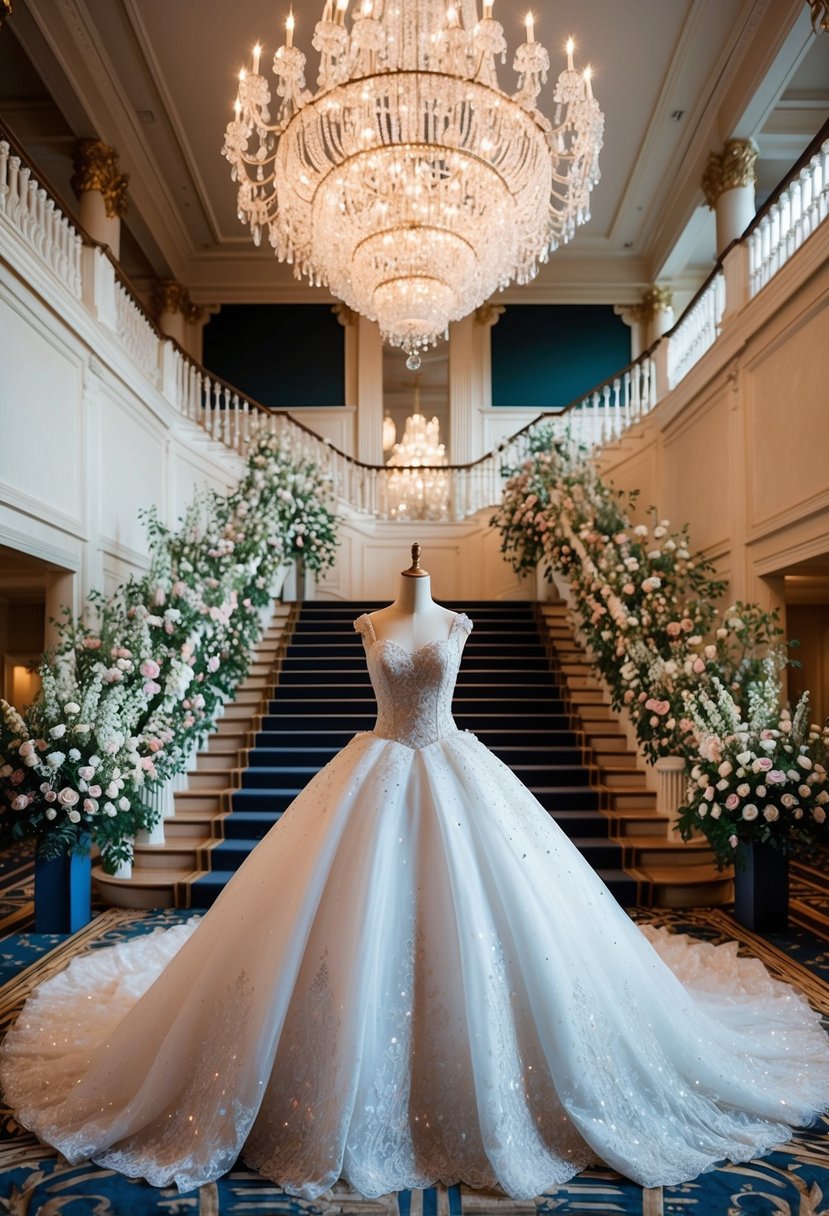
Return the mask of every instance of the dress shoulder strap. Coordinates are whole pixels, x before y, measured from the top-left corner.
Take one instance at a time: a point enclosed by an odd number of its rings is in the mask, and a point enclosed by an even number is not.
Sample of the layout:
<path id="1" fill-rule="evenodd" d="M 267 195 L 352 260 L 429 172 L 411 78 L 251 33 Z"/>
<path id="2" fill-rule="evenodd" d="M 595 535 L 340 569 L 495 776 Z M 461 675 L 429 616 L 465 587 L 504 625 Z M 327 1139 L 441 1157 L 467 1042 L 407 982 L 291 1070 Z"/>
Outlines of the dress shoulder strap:
<path id="1" fill-rule="evenodd" d="M 464 613 L 457 613 L 453 625 L 453 629 L 456 628 L 462 631 L 464 634 L 469 635 L 473 628 L 473 621 Z"/>
<path id="2" fill-rule="evenodd" d="M 371 643 L 375 641 L 376 637 L 372 621 L 368 613 L 362 613 L 353 623 L 353 628 Z"/>

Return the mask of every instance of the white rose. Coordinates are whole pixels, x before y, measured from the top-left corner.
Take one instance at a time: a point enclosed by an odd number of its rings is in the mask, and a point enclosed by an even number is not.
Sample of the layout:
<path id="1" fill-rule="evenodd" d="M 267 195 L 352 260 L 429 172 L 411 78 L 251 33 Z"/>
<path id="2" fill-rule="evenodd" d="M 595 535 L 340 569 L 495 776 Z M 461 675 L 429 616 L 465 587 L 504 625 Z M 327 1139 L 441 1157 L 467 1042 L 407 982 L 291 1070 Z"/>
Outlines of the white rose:
<path id="1" fill-rule="evenodd" d="M 72 701 L 69 702 L 64 705 L 64 712 L 68 714 L 77 714 L 80 709 L 80 705 Z"/>
<path id="2" fill-rule="evenodd" d="M 753 821 L 757 819 L 759 814 L 757 806 L 753 804 L 746 804 L 743 809 L 742 814 L 742 818 L 747 821 Z"/>
<path id="3" fill-rule="evenodd" d="M 47 819 L 52 821 L 57 817 L 57 812 L 53 807 L 48 807 L 45 813 Z"/>
<path id="4" fill-rule="evenodd" d="M 26 795 L 19 795 L 13 799 L 11 806 L 14 811 L 21 811 L 27 808 L 29 804 L 28 799 Z"/>
<path id="5" fill-rule="evenodd" d="M 718 768 L 718 772 L 721 777 L 727 777 L 732 771 L 732 766 L 730 762 L 726 760 L 721 763 Z"/>
<path id="6" fill-rule="evenodd" d="M 797 800 L 789 793 L 784 793 L 781 797 L 780 801 L 785 808 L 789 809 L 797 804 Z"/>
<path id="7" fill-rule="evenodd" d="M 69 819 L 73 823 L 79 823 L 81 820 L 81 814 L 76 810 L 69 810 L 67 814 Z"/>
<path id="8" fill-rule="evenodd" d="M 736 757 L 740 765 L 748 765 L 752 759 L 752 753 L 748 751 L 740 752 Z"/>
<path id="9" fill-rule="evenodd" d="M 716 788 L 721 791 L 725 790 L 729 788 L 729 783 L 727 779 L 723 778 L 718 782 L 716 784 Z"/>
<path id="10" fill-rule="evenodd" d="M 829 792 L 825 790 L 821 790 L 816 796 L 815 800 L 818 805 L 822 805 L 826 804 L 829 799 Z"/>
<path id="11" fill-rule="evenodd" d="M 33 767 L 37 765 L 39 761 L 37 755 L 33 754 L 29 754 L 24 758 L 23 762 L 25 766 L 29 767 Z"/>
<path id="12" fill-rule="evenodd" d="M 808 798 L 811 793 L 811 788 L 807 785 L 800 785 L 798 788 L 798 794 L 803 798 Z"/>
<path id="13" fill-rule="evenodd" d="M 59 751 L 55 751 L 47 754 L 46 759 L 46 763 L 49 767 L 58 768 L 62 765 L 65 759 L 65 754 Z"/>
<path id="14" fill-rule="evenodd" d="M 120 810 L 124 811 L 128 811 L 131 805 L 129 800 L 125 797 L 121 797 L 118 802 L 118 806 Z"/>
<path id="15" fill-rule="evenodd" d="M 718 803 L 714 803 L 711 809 L 711 818 L 716 820 L 720 818 L 721 814 L 721 809 Z"/>
<path id="16" fill-rule="evenodd" d="M 105 789 L 105 793 L 108 798 L 113 798 L 117 797 L 119 790 L 117 783 L 111 782 Z"/>
<path id="17" fill-rule="evenodd" d="M 78 770 L 79 777 L 86 781 L 90 781 L 93 777 L 95 772 L 94 768 L 89 765 L 81 766 Z"/>
<path id="18" fill-rule="evenodd" d="M 766 785 L 761 784 L 756 787 L 756 793 L 758 797 L 762 798 L 766 796 L 767 790 Z"/>
<path id="19" fill-rule="evenodd" d="M 80 759 L 81 754 L 79 750 L 75 748 L 71 748 L 68 753 L 68 756 L 71 761 L 75 762 Z"/>
<path id="20" fill-rule="evenodd" d="M 805 770 L 810 770 L 812 767 L 812 760 L 806 755 L 799 755 L 796 759 L 796 763 Z"/>
<path id="21" fill-rule="evenodd" d="M 812 814 L 814 821 L 820 824 L 824 823 L 826 818 L 826 811 L 821 807 L 816 807 L 812 809 Z"/>
<path id="22" fill-rule="evenodd" d="M 64 735 L 66 731 L 66 726 L 63 724 L 59 724 L 49 729 L 49 734 L 51 738 L 58 739 Z"/>
<path id="23" fill-rule="evenodd" d="M 114 817 L 117 813 L 116 809 L 112 802 L 107 801 L 104 805 L 103 809 L 104 813 L 107 817 Z"/>
<path id="24" fill-rule="evenodd" d="M 96 755 L 89 756 L 89 765 L 96 768 L 100 765 L 101 761 L 100 757 Z"/>
<path id="25" fill-rule="evenodd" d="M 768 822 L 775 822 L 779 817 L 778 809 L 774 806 L 770 806 L 764 807 L 763 814 L 764 819 Z"/>
<path id="26" fill-rule="evenodd" d="M 79 800 L 79 795 L 76 790 L 67 786 L 60 790 L 58 794 L 58 800 L 62 806 L 73 807 Z"/>
<path id="27" fill-rule="evenodd" d="M 698 816 L 703 819 L 708 813 L 708 808 L 707 804 L 703 802 L 699 804 L 698 811 Z"/>
<path id="28" fill-rule="evenodd" d="M 737 787 L 736 792 L 739 796 L 744 797 L 748 796 L 750 792 L 750 786 L 746 783 L 742 783 Z"/>

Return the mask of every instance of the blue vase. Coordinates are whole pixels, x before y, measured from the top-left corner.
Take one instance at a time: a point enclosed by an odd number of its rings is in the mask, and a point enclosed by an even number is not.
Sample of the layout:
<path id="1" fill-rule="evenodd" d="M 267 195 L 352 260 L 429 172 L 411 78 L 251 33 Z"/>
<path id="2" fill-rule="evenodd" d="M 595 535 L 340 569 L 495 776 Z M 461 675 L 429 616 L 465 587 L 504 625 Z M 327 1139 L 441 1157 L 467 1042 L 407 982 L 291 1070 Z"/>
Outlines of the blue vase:
<path id="1" fill-rule="evenodd" d="M 738 844 L 734 876 L 735 890 L 735 918 L 739 923 L 757 933 L 786 931 L 788 925 L 789 883 L 789 858 L 769 845 L 754 840 Z"/>
<path id="2" fill-rule="evenodd" d="M 35 878 L 34 887 L 35 909 L 35 933 L 72 934 L 91 921 L 91 859 L 88 853 L 84 855 L 73 853 L 46 860 L 35 858 Z"/>

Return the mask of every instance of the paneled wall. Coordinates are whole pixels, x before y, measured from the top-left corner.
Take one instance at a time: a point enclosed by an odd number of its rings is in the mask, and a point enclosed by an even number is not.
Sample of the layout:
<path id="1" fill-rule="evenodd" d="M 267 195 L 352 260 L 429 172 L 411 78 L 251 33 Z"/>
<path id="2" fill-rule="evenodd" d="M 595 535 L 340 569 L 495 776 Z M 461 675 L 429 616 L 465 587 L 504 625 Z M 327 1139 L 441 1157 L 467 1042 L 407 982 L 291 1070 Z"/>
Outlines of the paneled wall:
<path id="1" fill-rule="evenodd" d="M 742 312 L 726 321 L 717 343 L 677 387 L 647 417 L 601 455 L 602 470 L 619 488 L 640 489 L 639 515 L 652 503 L 675 524 L 690 523 L 692 543 L 713 558 L 730 583 L 731 595 L 783 606 L 782 574 L 801 563 L 829 563 L 829 225 L 824 225 Z"/>
<path id="2" fill-rule="evenodd" d="M 199 487 L 228 488 L 239 474 L 241 459 L 172 409 L 153 383 L 121 356 L 115 337 L 99 325 L 92 328 L 84 305 L 59 295 L 46 275 L 39 285 L 35 266 L 27 282 L 0 259 L 0 544 L 41 559 L 76 576 L 60 586 L 58 602 L 47 603 L 47 613 L 56 611 L 70 590 L 75 610 L 93 587 L 108 590 L 147 562 L 146 536 L 138 516 L 139 510 L 156 504 L 163 520 L 173 523 Z"/>

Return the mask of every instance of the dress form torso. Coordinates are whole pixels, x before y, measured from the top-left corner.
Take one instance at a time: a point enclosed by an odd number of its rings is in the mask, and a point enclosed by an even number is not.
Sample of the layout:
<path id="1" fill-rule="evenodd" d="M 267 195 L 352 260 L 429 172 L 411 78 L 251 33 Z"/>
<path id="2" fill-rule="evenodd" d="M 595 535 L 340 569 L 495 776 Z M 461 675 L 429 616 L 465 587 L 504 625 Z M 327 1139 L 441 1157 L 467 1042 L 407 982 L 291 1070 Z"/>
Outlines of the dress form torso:
<path id="1" fill-rule="evenodd" d="M 388 640 L 413 653 L 428 642 L 445 640 L 449 635 L 457 614 L 433 602 L 431 595 L 430 576 L 419 570 L 415 573 L 403 572 L 398 597 L 392 604 L 371 614 L 371 621 L 377 640 Z"/>

